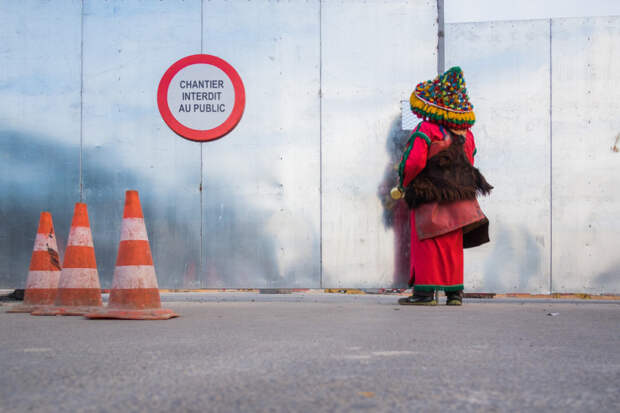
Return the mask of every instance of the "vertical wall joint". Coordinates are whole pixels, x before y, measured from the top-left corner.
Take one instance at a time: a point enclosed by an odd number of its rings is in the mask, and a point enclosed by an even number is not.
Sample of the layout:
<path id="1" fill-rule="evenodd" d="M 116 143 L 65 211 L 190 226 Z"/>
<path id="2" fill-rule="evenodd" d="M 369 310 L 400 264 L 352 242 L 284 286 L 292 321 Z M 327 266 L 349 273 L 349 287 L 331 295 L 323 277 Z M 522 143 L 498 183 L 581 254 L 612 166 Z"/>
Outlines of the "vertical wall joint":
<path id="1" fill-rule="evenodd" d="M 553 86 L 552 82 L 553 78 L 552 74 L 553 70 L 552 60 L 553 54 L 552 46 L 553 42 L 552 33 L 552 19 L 549 19 L 549 101 L 549 146 L 550 156 L 549 179 L 549 206 L 550 210 L 549 221 L 550 241 L 549 274 L 549 294 L 553 293 L 553 109 Z"/>
<path id="2" fill-rule="evenodd" d="M 79 170 L 79 196 L 80 202 L 83 202 L 83 125 L 84 121 L 83 112 L 84 67 L 84 0 L 82 0 L 80 10 L 80 133 Z"/>
<path id="3" fill-rule="evenodd" d="M 323 102 L 322 79 L 322 1 L 319 1 L 319 244 L 319 254 L 320 288 L 323 288 L 323 147 L 322 143 L 323 131 L 322 102 Z"/>
<path id="4" fill-rule="evenodd" d="M 437 0 L 437 11 L 438 15 L 437 20 L 437 70 L 438 74 L 442 74 L 445 70 L 445 35 L 444 12 L 444 0 Z"/>
<path id="5" fill-rule="evenodd" d="M 205 194 L 204 187 L 204 176 L 205 170 L 204 159 L 206 155 L 205 142 L 200 142 L 200 174 L 199 185 L 200 207 L 200 267 L 204 266 L 200 271 L 201 276 L 206 273 L 206 261 L 204 231 L 205 220 L 204 217 L 205 212 L 204 209 L 204 198 Z M 200 53 L 204 54 L 204 0 L 201 0 L 200 31 Z M 201 287 L 208 287 L 205 285 L 201 285 Z"/>

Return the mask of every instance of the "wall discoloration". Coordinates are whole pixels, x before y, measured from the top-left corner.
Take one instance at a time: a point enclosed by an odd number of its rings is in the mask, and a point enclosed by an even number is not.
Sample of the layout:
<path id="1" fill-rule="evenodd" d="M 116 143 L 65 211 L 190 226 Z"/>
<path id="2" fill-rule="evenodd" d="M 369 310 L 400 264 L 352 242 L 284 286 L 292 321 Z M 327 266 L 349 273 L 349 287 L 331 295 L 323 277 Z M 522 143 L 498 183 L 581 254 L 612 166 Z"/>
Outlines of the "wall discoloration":
<path id="1" fill-rule="evenodd" d="M 402 283 L 402 234 L 396 236 L 379 195 L 394 154 L 385 144 L 396 137 L 394 121 L 416 82 L 433 77 L 436 71 L 437 11 L 435 2 L 418 0 L 385 2 L 166 1 L 144 4 L 130 1 L 82 2 L 44 3 L 34 1 L 8 2 L 0 11 L 0 36 L 3 40 L 3 69 L 0 75 L 0 213 L 7 225 L 0 238 L 0 287 L 23 287 L 34 240 L 32 227 L 42 209 L 55 214 L 60 257 L 65 249 L 73 203 L 82 197 L 89 203 L 102 285 L 111 286 L 121 227 L 123 192 L 130 187 L 140 190 L 160 286 L 168 288 L 233 287 L 386 287 Z M 466 289 L 473 291 L 548 293 L 553 263 L 553 291 L 619 292 L 620 286 L 614 281 L 619 202 L 617 165 L 620 140 L 617 106 L 619 17 L 494 23 L 448 24 L 445 33 L 446 66 L 462 65 L 476 109 L 477 164 L 497 189 L 480 204 L 491 220 L 491 244 L 466 252 Z M 201 50 L 227 58 L 238 70 L 247 86 L 248 105 L 241 124 L 225 139 L 200 147 L 173 134 L 160 118 L 154 101 L 158 82 L 170 63 Z"/>

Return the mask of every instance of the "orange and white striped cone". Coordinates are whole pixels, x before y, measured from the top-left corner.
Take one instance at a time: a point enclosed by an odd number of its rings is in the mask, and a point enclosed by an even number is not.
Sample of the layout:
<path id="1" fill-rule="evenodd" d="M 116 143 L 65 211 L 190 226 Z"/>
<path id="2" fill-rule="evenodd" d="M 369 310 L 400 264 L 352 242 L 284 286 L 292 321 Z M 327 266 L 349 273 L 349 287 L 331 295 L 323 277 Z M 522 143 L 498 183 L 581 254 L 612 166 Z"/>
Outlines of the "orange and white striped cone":
<path id="1" fill-rule="evenodd" d="M 92 319 L 110 318 L 118 319 L 155 320 L 168 319 L 179 316 L 170 309 L 162 309 L 156 275 L 139 198 L 137 191 L 128 190 L 126 194 L 123 219 L 121 227 L 121 237 L 110 297 L 107 309 L 87 314 L 85 316 Z"/>
<path id="2" fill-rule="evenodd" d="M 27 279 L 23 305 L 15 306 L 6 312 L 17 313 L 31 312 L 45 306 L 52 305 L 55 301 L 61 270 L 56 238 L 53 225 L 52 217 L 49 212 L 41 212 L 39 224 L 35 240 Z"/>
<path id="3" fill-rule="evenodd" d="M 98 273 L 96 265 L 95 252 L 88 218 L 87 205 L 83 203 L 76 203 L 59 282 L 54 306 L 32 312 L 31 315 L 82 315 L 102 307 L 101 292 Z"/>

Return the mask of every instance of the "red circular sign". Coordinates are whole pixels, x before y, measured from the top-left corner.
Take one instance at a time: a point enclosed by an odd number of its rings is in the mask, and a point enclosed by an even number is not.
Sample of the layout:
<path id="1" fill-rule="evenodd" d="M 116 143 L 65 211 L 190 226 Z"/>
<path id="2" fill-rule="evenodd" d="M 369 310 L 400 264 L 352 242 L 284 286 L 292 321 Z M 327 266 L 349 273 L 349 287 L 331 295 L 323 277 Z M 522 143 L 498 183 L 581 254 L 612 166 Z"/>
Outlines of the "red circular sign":
<path id="1" fill-rule="evenodd" d="M 243 113 L 245 105 L 245 91 L 243 83 L 236 70 L 228 63 L 222 59 L 211 55 L 199 54 L 185 57 L 177 61 L 166 71 L 159 84 L 157 98 L 158 108 L 166 124 L 175 132 L 185 138 L 196 141 L 209 141 L 223 137 L 233 129 L 239 122 Z M 170 96 L 171 85 L 174 89 Z M 171 111 L 171 100 L 174 106 Z"/>

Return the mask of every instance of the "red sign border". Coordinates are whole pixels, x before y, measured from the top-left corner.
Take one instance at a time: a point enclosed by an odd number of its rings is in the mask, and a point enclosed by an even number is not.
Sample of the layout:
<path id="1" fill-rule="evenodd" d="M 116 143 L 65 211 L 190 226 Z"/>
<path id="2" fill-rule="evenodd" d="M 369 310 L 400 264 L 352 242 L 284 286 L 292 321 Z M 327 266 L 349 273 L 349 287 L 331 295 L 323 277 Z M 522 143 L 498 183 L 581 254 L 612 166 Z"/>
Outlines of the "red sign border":
<path id="1" fill-rule="evenodd" d="M 226 61 L 216 56 L 204 54 L 198 54 L 185 57 L 174 63 L 164 74 L 159 84 L 157 96 L 157 100 L 159 111 L 166 124 L 176 133 L 182 137 L 190 140 L 203 142 L 218 139 L 224 136 L 234 129 L 240 120 L 244 111 L 245 105 L 245 90 L 241 78 L 235 69 Z M 207 130 L 202 130 L 189 128 L 180 123 L 173 115 L 168 105 L 168 92 L 171 81 L 180 70 L 194 64 L 209 64 L 215 66 L 224 71 L 232 82 L 235 94 L 235 101 L 232 112 L 224 122 L 215 128 Z"/>

